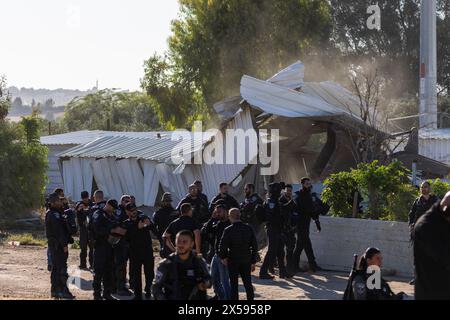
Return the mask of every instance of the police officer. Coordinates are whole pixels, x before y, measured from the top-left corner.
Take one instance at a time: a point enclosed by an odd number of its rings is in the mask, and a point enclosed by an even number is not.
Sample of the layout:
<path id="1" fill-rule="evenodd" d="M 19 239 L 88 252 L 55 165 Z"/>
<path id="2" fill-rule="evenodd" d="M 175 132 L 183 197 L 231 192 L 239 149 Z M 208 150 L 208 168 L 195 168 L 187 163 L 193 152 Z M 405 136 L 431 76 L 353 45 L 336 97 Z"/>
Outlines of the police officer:
<path id="1" fill-rule="evenodd" d="M 289 184 L 285 186 L 284 192 L 280 198 L 280 202 L 282 206 L 282 213 L 284 217 L 283 221 L 284 221 L 282 236 L 283 245 L 285 249 L 286 255 L 287 269 L 289 273 L 293 273 L 295 271 L 294 264 L 293 255 L 295 247 L 296 241 L 295 235 L 298 219 L 298 215 L 295 211 L 296 207 L 293 198 L 293 186 Z"/>
<path id="2" fill-rule="evenodd" d="M 111 296 L 112 288 L 113 258 L 113 244 L 117 242 L 121 236 L 125 235 L 126 231 L 125 229 L 119 227 L 115 216 L 115 212 L 118 208 L 118 204 L 116 200 L 110 198 L 102 209 L 98 209 L 93 215 L 93 219 L 92 223 L 95 242 L 94 251 L 94 277 L 93 281 L 94 297 L 95 300 L 101 300 L 102 298 L 106 300 L 116 300 Z M 102 292 L 102 284 L 103 286 L 103 295 Z"/>
<path id="3" fill-rule="evenodd" d="M 100 209 L 103 209 L 106 204 L 106 200 L 104 198 L 104 194 L 102 190 L 96 190 L 93 195 L 93 204 L 87 218 L 88 240 L 92 247 L 91 251 L 92 253 L 92 257 L 94 257 L 95 245 L 95 240 L 93 226 L 93 216 L 96 211 Z M 94 269 L 94 268 L 93 264 L 92 264 L 90 269 L 92 273 Z M 91 262 L 94 262 L 94 258 L 93 261 Z"/>
<path id="4" fill-rule="evenodd" d="M 126 212 L 129 217 L 129 219 L 125 221 L 125 227 L 127 231 L 126 237 L 130 245 L 130 263 L 131 275 L 135 300 L 142 300 L 142 267 L 144 268 L 145 280 L 145 288 L 146 298 L 151 298 L 151 287 L 154 277 L 154 261 L 152 239 L 150 232 L 157 233 L 155 226 L 151 222 L 149 218 L 138 211 L 134 203 L 128 203 L 125 207 Z"/>
<path id="5" fill-rule="evenodd" d="M 208 264 L 211 264 L 213 258 L 215 254 L 215 236 L 212 231 L 214 227 L 220 220 L 217 215 L 215 210 L 212 213 L 211 218 L 202 226 L 201 230 L 202 252 L 203 256 Z M 215 208 L 216 208 L 220 205 L 225 207 L 228 212 L 228 209 L 224 200 L 222 199 L 215 202 Z"/>
<path id="6" fill-rule="evenodd" d="M 409 213 L 409 225 L 412 231 L 415 224 L 421 216 L 427 212 L 432 206 L 440 200 L 437 196 L 431 193 L 431 187 L 430 182 L 426 181 L 421 184 L 420 190 L 421 194 L 414 202 Z"/>
<path id="7" fill-rule="evenodd" d="M 229 187 L 227 183 L 221 183 L 219 186 L 219 194 L 214 197 L 211 202 L 209 210 L 211 214 L 214 210 L 214 207 L 216 202 L 221 199 L 225 201 L 227 207 L 230 208 L 239 208 L 239 204 L 235 198 L 230 195 L 229 194 Z"/>
<path id="8" fill-rule="evenodd" d="M 157 232 L 157 236 L 160 243 L 160 255 L 162 258 L 166 258 L 172 253 L 168 249 L 164 242 L 162 237 L 169 224 L 175 220 L 179 217 L 179 212 L 172 207 L 172 197 L 171 193 L 164 193 L 161 200 L 161 207 L 154 214 L 152 220 L 156 228 Z"/>
<path id="9" fill-rule="evenodd" d="M 293 258 L 295 271 L 299 271 L 299 263 L 302 252 L 304 249 L 308 259 L 310 272 L 314 272 L 322 270 L 317 264 L 315 258 L 310 237 L 310 229 L 311 219 L 314 220 L 318 231 L 321 232 L 321 227 L 318 213 L 315 209 L 316 207 L 314 203 L 315 200 L 312 194 L 312 184 L 310 178 L 305 177 L 301 179 L 302 189 L 295 193 L 296 210 L 299 216 L 298 218 L 297 233 L 297 240 Z"/>
<path id="10" fill-rule="evenodd" d="M 61 188 L 57 188 L 52 192 L 59 196 L 63 203 L 62 209 L 61 213 L 63 214 L 65 210 L 68 210 L 69 208 L 69 204 L 66 198 L 65 197 L 64 190 Z M 51 271 L 52 269 L 52 259 L 51 255 L 50 250 L 51 249 L 47 248 L 47 261 L 48 271 Z M 49 206 L 48 200 L 47 198 L 46 210 L 48 210 Z M 69 239 L 71 240 L 69 241 L 73 243 L 73 239 Z"/>
<path id="11" fill-rule="evenodd" d="M 186 203 L 191 204 L 193 211 L 193 219 L 199 224 L 203 224 L 209 220 L 210 216 L 208 209 L 208 203 L 204 201 L 204 199 L 199 194 L 198 188 L 194 183 L 188 187 L 188 193 L 180 202 L 177 207 L 177 211 L 181 212 L 181 206 Z"/>
<path id="12" fill-rule="evenodd" d="M 176 251 L 175 245 L 176 236 L 180 231 L 187 230 L 191 231 L 194 235 L 194 241 L 195 249 L 196 253 L 201 254 L 201 239 L 200 232 L 201 226 L 193 218 L 193 211 L 192 207 L 189 203 L 185 203 L 180 207 L 181 214 L 180 218 L 177 219 L 170 223 L 163 235 L 164 242 L 168 248 L 172 253 Z"/>
<path id="13" fill-rule="evenodd" d="M 83 270 L 87 269 L 87 264 L 86 262 L 88 256 L 89 258 L 89 269 L 93 268 L 93 244 L 89 237 L 88 225 L 89 217 L 91 214 L 91 209 L 93 204 L 90 199 L 89 194 L 86 190 L 81 193 L 81 201 L 78 202 L 75 207 L 76 212 L 79 231 L 80 255 L 80 264 L 79 269 Z M 89 248 L 89 254 L 87 253 Z"/>
<path id="14" fill-rule="evenodd" d="M 251 226 L 243 223 L 240 219 L 240 209 L 234 208 L 229 211 L 229 218 L 232 225 L 224 229 L 222 238 L 219 245 L 219 255 L 223 264 L 227 266 L 229 274 L 231 290 L 230 292 L 231 300 L 239 300 L 238 283 L 238 277 L 241 276 L 246 292 L 247 300 L 254 300 L 254 290 L 251 278 L 251 273 L 255 271 L 255 266 L 258 255 L 258 247 L 255 234 Z"/>
<path id="15" fill-rule="evenodd" d="M 368 270 L 369 266 L 375 268 L 381 271 L 382 261 L 381 251 L 376 248 L 368 248 L 361 258 L 357 272 L 357 273 L 353 279 L 352 285 L 353 295 L 352 294 L 354 300 L 403 300 L 405 294 L 402 292 L 398 294 L 394 294 L 386 281 L 382 277 L 380 280 L 380 287 L 378 288 L 367 285 L 370 283 L 369 278 L 373 273 Z"/>
<path id="16" fill-rule="evenodd" d="M 213 283 L 213 287 L 217 298 L 221 300 L 229 300 L 231 297 L 231 292 L 229 274 L 227 267 L 223 265 L 219 256 L 219 246 L 224 231 L 231 223 L 228 217 L 228 209 L 224 203 L 217 204 L 213 213 L 213 216 L 207 224 L 202 228 L 202 234 L 206 234 L 212 241 L 214 254 L 211 260 L 211 275 Z"/>
<path id="17" fill-rule="evenodd" d="M 176 244 L 176 252 L 170 255 L 168 258 L 161 261 L 157 269 L 155 280 L 153 287 L 153 292 L 155 300 L 206 300 L 206 290 L 211 287 L 211 278 L 206 264 L 204 260 L 196 255 L 193 251 L 194 243 L 194 236 L 192 232 L 188 230 L 184 230 L 177 233 L 175 242 Z"/>
<path id="18" fill-rule="evenodd" d="M 260 279 L 273 280 L 274 276 L 268 273 L 269 268 L 275 263 L 275 259 L 277 259 L 280 274 L 280 278 L 289 278 L 292 276 L 287 273 L 284 260 L 285 255 L 283 243 L 281 235 L 285 224 L 285 218 L 282 211 L 282 206 L 279 200 L 281 195 L 282 185 L 278 183 L 273 183 L 269 185 L 269 197 L 264 204 L 263 208 L 265 216 L 267 237 L 268 237 L 268 250 L 266 254 L 260 270 Z"/>
<path id="19" fill-rule="evenodd" d="M 74 299 L 67 286 L 67 259 L 68 247 L 70 235 L 67 228 L 67 223 L 63 217 L 63 203 L 58 194 L 52 193 L 48 198 L 49 209 L 46 213 L 46 236 L 48 240 L 48 246 L 50 254 L 52 258 L 51 283 L 51 297 L 59 299 Z"/>
<path id="20" fill-rule="evenodd" d="M 125 237 L 121 237 L 119 242 L 113 246 L 114 262 L 113 285 L 113 293 L 116 293 L 120 296 L 132 296 L 131 292 L 126 286 L 127 263 L 129 259 L 129 244 Z M 128 195 L 122 195 L 120 202 L 119 207 L 115 214 L 117 222 L 122 227 L 124 223 L 128 218 L 125 207 L 131 202 L 131 197 Z"/>
<path id="21" fill-rule="evenodd" d="M 92 214 L 99 209 L 103 209 L 106 204 L 106 200 L 104 198 L 104 192 L 101 190 L 95 190 L 93 198 L 94 204 L 92 208 Z"/>
<path id="22" fill-rule="evenodd" d="M 262 198 L 255 192 L 255 188 L 254 184 L 246 184 L 244 188 L 245 199 L 244 200 L 239 207 L 241 211 L 241 220 L 245 223 L 256 224 L 255 215 L 255 209 L 257 205 L 262 205 L 264 202 Z"/>
<path id="23" fill-rule="evenodd" d="M 196 187 L 197 185 L 198 192 L 198 196 L 201 198 L 203 202 L 207 204 L 209 203 L 207 195 L 203 193 L 203 186 L 201 181 L 199 180 L 197 180 L 193 183 Z"/>
<path id="24" fill-rule="evenodd" d="M 415 296 L 416 300 L 450 300 L 450 193 L 447 193 L 443 200 L 433 205 L 431 209 L 419 218 L 414 226 L 413 233 L 414 258 L 416 279 L 415 284 Z"/>

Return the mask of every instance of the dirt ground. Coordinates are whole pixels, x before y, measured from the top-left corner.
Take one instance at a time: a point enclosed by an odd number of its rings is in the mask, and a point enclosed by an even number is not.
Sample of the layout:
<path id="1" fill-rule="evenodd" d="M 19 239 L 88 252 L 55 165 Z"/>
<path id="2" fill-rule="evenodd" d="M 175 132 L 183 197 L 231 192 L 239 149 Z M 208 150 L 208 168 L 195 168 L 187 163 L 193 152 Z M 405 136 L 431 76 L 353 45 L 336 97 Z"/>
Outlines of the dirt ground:
<path id="1" fill-rule="evenodd" d="M 46 259 L 46 248 L 26 247 L 27 246 L 12 247 L 8 245 L 0 245 L 0 300 L 49 300 L 50 282 L 50 274 L 47 270 Z M 304 300 L 317 299 L 340 300 L 346 285 L 347 274 L 332 272 L 320 272 L 316 274 L 301 273 L 290 280 L 282 280 L 278 278 L 274 281 L 259 280 L 256 276 L 253 277 L 257 300 Z M 79 250 L 71 249 L 69 257 L 69 273 L 75 281 L 76 286 L 71 286 L 72 293 L 80 300 L 92 300 L 92 274 L 87 271 L 80 271 L 77 267 L 79 263 Z M 414 288 L 407 283 L 409 279 L 397 279 L 387 278 L 394 292 L 403 291 L 412 297 Z M 241 299 L 245 299 L 244 287 L 240 286 Z M 258 275 L 258 269 L 254 275 Z"/>

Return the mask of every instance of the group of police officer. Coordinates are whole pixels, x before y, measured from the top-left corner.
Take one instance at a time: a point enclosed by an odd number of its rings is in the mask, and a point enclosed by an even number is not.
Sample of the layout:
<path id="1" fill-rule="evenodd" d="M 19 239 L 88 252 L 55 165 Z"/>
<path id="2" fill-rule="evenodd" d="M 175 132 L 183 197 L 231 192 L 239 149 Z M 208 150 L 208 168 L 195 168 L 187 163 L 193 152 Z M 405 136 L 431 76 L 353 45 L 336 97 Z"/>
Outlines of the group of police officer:
<path id="1" fill-rule="evenodd" d="M 94 272 L 93 287 L 95 300 L 112 300 L 119 296 L 133 296 L 140 301 L 145 291 L 145 298 L 184 300 L 207 299 L 206 290 L 213 286 L 216 300 L 238 300 L 238 276 L 242 278 L 249 301 L 254 299 L 254 290 L 251 280 L 251 273 L 255 271 L 255 263 L 260 260 L 256 230 L 265 225 L 268 243 L 268 248 L 258 276 L 262 279 L 274 279 L 275 268 L 278 267 L 280 278 L 289 278 L 299 271 L 300 254 L 305 250 L 311 271 L 321 270 L 315 260 L 309 235 L 310 220 L 315 220 L 318 231 L 321 230 L 319 216 L 327 213 L 328 209 L 312 191 L 310 178 L 303 178 L 301 190 L 293 194 L 293 186 L 282 183 L 270 183 L 265 201 L 258 195 L 253 184 L 246 184 L 244 190 L 245 199 L 241 204 L 229 194 L 229 186 L 225 183 L 220 184 L 218 195 L 209 202 L 203 190 L 201 181 L 195 181 L 188 189 L 188 193 L 174 209 L 170 192 L 163 195 L 160 208 L 150 218 L 137 209 L 134 196 L 123 195 L 119 202 L 113 199 L 105 200 L 103 192 L 98 189 L 91 199 L 87 191 L 82 192 L 80 201 L 70 208 L 62 190 L 58 189 L 47 198 L 46 230 L 48 242 L 49 271 L 51 269 L 51 296 L 60 299 L 74 299 L 67 286 L 67 269 L 68 245 L 73 242 L 73 237 L 79 231 L 80 257 L 80 269 L 90 270 Z M 162 260 L 154 273 L 154 261 L 152 236 L 159 241 Z M 129 265 L 129 289 L 126 285 L 128 261 Z M 142 268 L 145 276 L 145 287 L 142 286 Z"/>

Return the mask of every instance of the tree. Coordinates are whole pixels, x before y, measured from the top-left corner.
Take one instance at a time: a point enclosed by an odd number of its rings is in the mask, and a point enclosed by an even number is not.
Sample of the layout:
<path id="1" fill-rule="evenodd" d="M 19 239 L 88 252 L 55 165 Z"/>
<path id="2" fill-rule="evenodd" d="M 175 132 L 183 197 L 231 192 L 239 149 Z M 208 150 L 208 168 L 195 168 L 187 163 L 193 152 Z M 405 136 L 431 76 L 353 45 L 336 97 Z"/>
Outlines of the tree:
<path id="1" fill-rule="evenodd" d="M 261 78 L 269 77 L 281 68 L 304 56 L 319 54 L 323 51 L 316 49 L 328 46 L 329 34 L 331 30 L 331 19 L 328 3 L 324 0 L 287 0 L 281 1 L 263 0 L 180 0 L 180 18 L 172 22 L 172 34 L 168 40 L 169 49 L 165 58 L 153 56 L 145 63 L 145 75 L 141 85 L 150 95 L 156 95 L 163 118 L 167 120 L 171 110 L 175 109 L 176 121 L 185 124 L 189 122 L 188 118 L 209 111 L 212 104 L 228 96 L 238 94 L 240 79 L 244 73 Z"/>
<path id="2" fill-rule="evenodd" d="M 7 94 L 6 83 L 6 79 L 4 76 L 0 76 L 0 121 L 4 121 L 6 117 L 8 114 L 10 106 L 10 97 L 8 93 Z"/>
<path id="3" fill-rule="evenodd" d="M 5 93 L 6 84 L 3 78 L 0 85 L 0 108 L 1 112 L 0 127 L 0 216 L 13 215 L 18 215 L 39 207 L 43 204 L 43 199 L 46 180 L 47 156 L 48 149 L 39 144 L 39 129 L 37 116 L 33 115 L 22 120 L 20 125 L 13 124 L 3 120 L 6 116 L 10 103 L 9 97 Z M 17 195 L 23 195 L 18 202 Z"/>
<path id="4" fill-rule="evenodd" d="M 23 108 L 23 103 L 21 98 L 20 97 L 16 97 L 13 102 L 11 106 L 13 107 L 11 108 Z"/>
<path id="5" fill-rule="evenodd" d="M 69 131 L 84 130 L 104 130 L 127 131 L 139 131 L 156 130 L 160 128 L 159 121 L 155 107 L 155 103 L 151 97 L 141 93 L 128 93 L 116 92 L 106 89 L 88 95 L 84 97 L 74 99 L 66 106 L 64 118 L 62 123 Z"/>
<path id="6" fill-rule="evenodd" d="M 356 163 L 369 163 L 375 160 L 386 160 L 388 150 L 392 154 L 395 150 L 390 150 L 390 135 L 386 133 L 388 126 L 388 119 L 389 113 L 382 107 L 385 103 L 382 92 L 387 85 L 379 75 L 378 70 L 371 67 L 363 66 L 352 66 L 350 70 L 348 79 L 354 95 L 357 101 L 352 101 L 347 104 L 347 109 L 352 116 L 361 119 L 361 125 L 355 126 L 346 126 L 353 157 Z"/>
<path id="7" fill-rule="evenodd" d="M 51 98 L 49 99 L 47 99 L 44 103 L 43 107 L 44 111 L 46 109 L 50 109 L 54 107 L 55 105 L 55 101 Z"/>
<path id="8" fill-rule="evenodd" d="M 420 0 L 380 0 L 375 2 L 371 0 L 330 0 L 330 5 L 334 27 L 332 39 L 336 46 L 342 53 L 338 69 L 351 63 L 359 64 L 369 60 L 378 68 L 381 77 L 396 85 L 385 88 L 384 95 L 389 98 L 403 98 L 407 96 L 415 96 L 419 90 L 420 20 Z M 450 43 L 450 2 L 446 0 L 437 0 L 438 9 L 437 22 L 438 52 L 438 83 L 440 87 L 440 93 L 444 95 L 450 92 Z M 370 30 L 367 26 L 366 22 L 369 16 L 366 8 L 376 3 L 380 6 L 381 12 L 381 30 Z"/>

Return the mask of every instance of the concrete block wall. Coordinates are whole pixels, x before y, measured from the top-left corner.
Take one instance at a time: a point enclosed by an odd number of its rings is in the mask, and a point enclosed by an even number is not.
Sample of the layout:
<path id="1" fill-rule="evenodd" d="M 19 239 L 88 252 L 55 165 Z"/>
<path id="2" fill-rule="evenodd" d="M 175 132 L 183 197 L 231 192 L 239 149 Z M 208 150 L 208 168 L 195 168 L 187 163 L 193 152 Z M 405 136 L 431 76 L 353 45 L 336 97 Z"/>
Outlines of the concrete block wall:
<path id="1" fill-rule="evenodd" d="M 361 255 L 369 247 L 377 247 L 382 251 L 383 257 L 383 269 L 395 271 L 398 276 L 412 277 L 414 272 L 412 247 L 410 243 L 409 227 L 407 223 L 341 218 L 325 217 L 321 217 L 322 232 L 318 234 L 314 223 L 311 224 L 311 240 L 318 264 L 323 268 L 338 271 L 350 271 L 352 266 L 353 256 L 355 254 Z M 304 252 L 302 256 L 302 261 L 307 261 Z"/>

